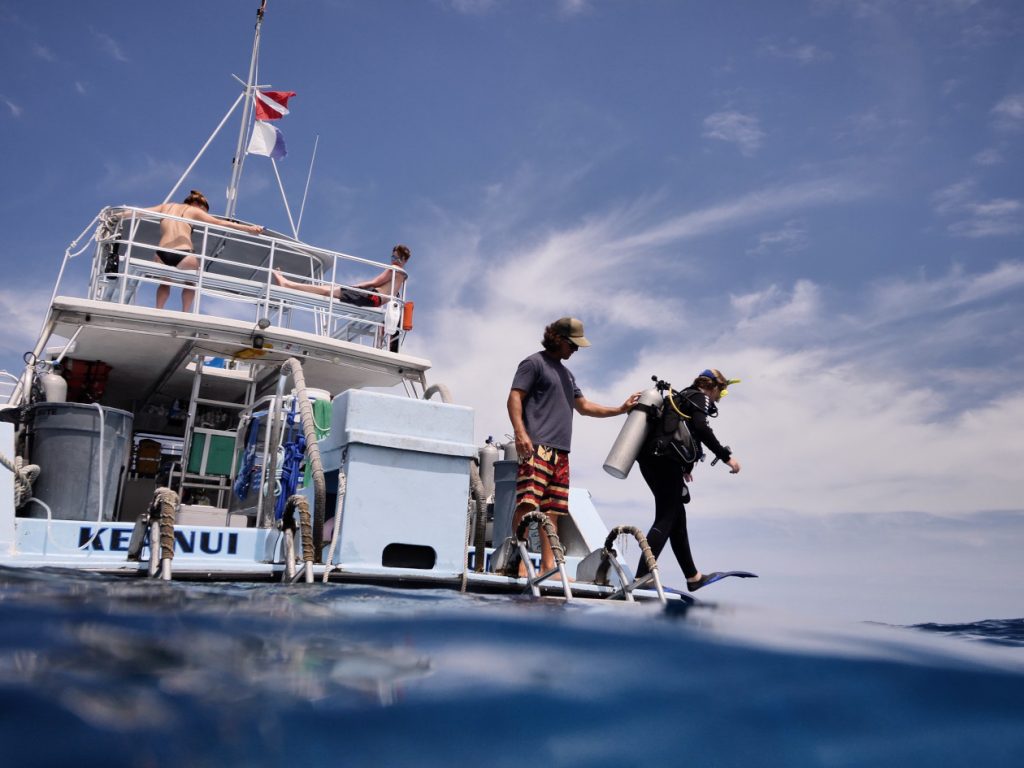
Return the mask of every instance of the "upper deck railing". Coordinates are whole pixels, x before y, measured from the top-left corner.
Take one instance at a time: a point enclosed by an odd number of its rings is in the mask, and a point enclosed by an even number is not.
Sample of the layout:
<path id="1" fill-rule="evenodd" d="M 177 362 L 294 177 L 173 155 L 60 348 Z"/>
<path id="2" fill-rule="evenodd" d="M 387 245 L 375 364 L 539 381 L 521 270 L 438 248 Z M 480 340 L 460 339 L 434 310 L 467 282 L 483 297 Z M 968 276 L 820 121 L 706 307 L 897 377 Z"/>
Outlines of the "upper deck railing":
<path id="1" fill-rule="evenodd" d="M 190 312 L 258 321 L 265 319 L 274 325 L 397 351 L 404 335 L 402 320 L 406 303 L 404 271 L 393 265 L 311 246 L 272 232 L 256 235 L 219 225 L 199 222 L 133 207 L 104 208 L 94 221 L 97 225 L 91 239 L 95 244 L 89 279 L 88 298 L 127 304 L 142 304 L 143 289 L 162 285 L 195 290 L 195 299 Z M 179 221 L 191 228 L 192 251 L 160 248 L 161 221 Z M 186 270 L 166 265 L 156 257 L 157 250 L 182 256 L 193 255 L 199 262 L 199 270 Z M 280 286 L 273 275 L 276 269 L 291 281 L 326 289 L 319 293 Z M 376 292 L 352 287 L 379 275 L 390 270 L 390 280 Z M 61 272 L 63 277 L 68 261 L 88 250 L 88 243 L 78 251 L 69 246 Z M 348 301 L 338 299 L 341 288 Z"/>

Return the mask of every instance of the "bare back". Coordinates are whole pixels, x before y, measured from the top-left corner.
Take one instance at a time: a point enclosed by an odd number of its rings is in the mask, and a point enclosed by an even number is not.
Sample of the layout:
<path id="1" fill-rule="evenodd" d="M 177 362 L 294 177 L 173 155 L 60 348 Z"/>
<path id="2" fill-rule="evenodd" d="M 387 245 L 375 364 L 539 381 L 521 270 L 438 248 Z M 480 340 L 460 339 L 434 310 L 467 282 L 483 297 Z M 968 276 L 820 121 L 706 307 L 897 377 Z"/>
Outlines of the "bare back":
<path id="1" fill-rule="evenodd" d="M 188 251 L 192 250 L 191 226 L 181 221 L 166 219 L 160 221 L 161 235 L 159 246 L 162 248 Z M 194 206 L 179 203 L 170 203 L 155 207 L 158 212 L 182 218 L 194 219 L 199 218 L 192 214 L 197 210 Z"/>

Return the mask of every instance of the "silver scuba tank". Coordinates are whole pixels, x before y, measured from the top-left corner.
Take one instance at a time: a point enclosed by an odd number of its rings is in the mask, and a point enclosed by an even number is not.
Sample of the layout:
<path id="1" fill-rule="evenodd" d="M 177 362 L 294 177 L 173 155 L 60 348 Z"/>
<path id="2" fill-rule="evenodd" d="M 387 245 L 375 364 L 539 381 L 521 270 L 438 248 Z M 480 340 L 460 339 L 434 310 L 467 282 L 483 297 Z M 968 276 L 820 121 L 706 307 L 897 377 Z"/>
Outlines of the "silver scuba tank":
<path id="1" fill-rule="evenodd" d="M 44 392 L 46 401 L 52 403 L 62 403 L 66 402 L 67 392 L 67 382 L 63 377 L 51 370 L 39 376 L 39 379 Z"/>
<path id="2" fill-rule="evenodd" d="M 627 477 L 647 436 L 648 430 L 648 414 L 660 407 L 663 401 L 663 393 L 656 388 L 652 388 L 642 393 L 638 402 L 629 413 L 603 465 L 604 470 L 614 477 L 623 479 Z"/>
<path id="3" fill-rule="evenodd" d="M 490 437 L 489 437 L 484 446 L 479 449 L 480 475 L 484 487 L 485 499 L 489 499 L 493 497 L 495 489 L 495 463 L 498 459 L 499 455 L 499 450 Z"/>
<path id="4" fill-rule="evenodd" d="M 518 461 L 518 453 L 516 447 L 515 440 L 513 439 L 503 445 L 503 458 L 507 461 Z"/>

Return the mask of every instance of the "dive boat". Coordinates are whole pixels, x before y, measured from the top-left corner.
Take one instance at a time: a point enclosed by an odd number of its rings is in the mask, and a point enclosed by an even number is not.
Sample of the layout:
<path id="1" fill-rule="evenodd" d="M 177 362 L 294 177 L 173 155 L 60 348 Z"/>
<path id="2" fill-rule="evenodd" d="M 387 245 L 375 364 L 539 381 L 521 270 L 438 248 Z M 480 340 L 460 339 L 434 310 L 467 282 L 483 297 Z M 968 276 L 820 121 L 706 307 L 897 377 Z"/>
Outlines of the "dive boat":
<path id="1" fill-rule="evenodd" d="M 175 215 L 116 205 L 100 211 L 65 251 L 40 333 L 20 375 L 7 374 L 6 404 L 0 410 L 0 567 L 56 567 L 161 579 L 346 581 L 540 596 L 667 600 L 655 566 L 646 578 L 636 581 L 612 546 L 619 535 L 634 536 L 645 549 L 642 533 L 625 526 L 608 531 L 585 489 L 570 489 L 570 512 L 557 533 L 543 514 L 531 513 L 517 532 L 512 530 L 516 462 L 513 446 L 474 443 L 474 411 L 451 402 L 446 386 L 429 382 L 430 362 L 402 350 L 412 324 L 412 307 L 400 267 L 312 245 L 281 232 L 246 233 L 232 227 L 177 218 L 190 227 L 198 271 L 178 270 L 155 259 L 163 223 Z M 351 288 L 369 276 L 391 269 L 394 279 L 377 306 L 282 286 L 274 278 L 274 270 L 309 285 Z M 265 2 L 260 9 L 248 82 L 241 96 L 243 123 L 237 157 L 244 157 L 243 140 L 252 127 L 256 59 Z M 193 288 L 196 297 L 189 312 L 149 306 L 157 286 Z M 557 562 L 555 570 L 538 574 L 529 538 L 551 536 Z M 235 163 L 225 219 L 233 217 L 242 165 Z"/>

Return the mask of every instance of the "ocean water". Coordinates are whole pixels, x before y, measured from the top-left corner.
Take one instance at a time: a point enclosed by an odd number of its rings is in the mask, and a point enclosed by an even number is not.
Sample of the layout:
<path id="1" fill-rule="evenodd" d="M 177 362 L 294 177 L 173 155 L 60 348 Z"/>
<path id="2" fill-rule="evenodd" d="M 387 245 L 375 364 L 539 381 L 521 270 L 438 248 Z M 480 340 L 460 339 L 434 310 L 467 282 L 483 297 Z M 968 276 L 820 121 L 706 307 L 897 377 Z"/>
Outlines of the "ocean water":
<path id="1" fill-rule="evenodd" d="M 292 764 L 354 766 L 1024 766 L 1024 618 L 963 625 L 825 626 L 747 607 L 707 604 L 694 607 L 559 605 L 514 598 L 343 585 L 208 585 L 119 579 L 57 571 L 35 572 L 0 569 L 0 763 L 4 766 L 263 766 Z"/>

